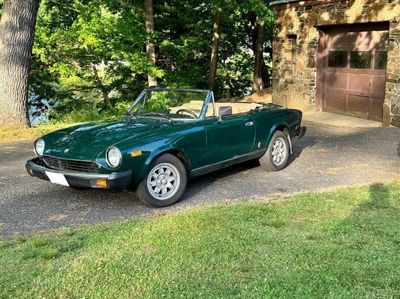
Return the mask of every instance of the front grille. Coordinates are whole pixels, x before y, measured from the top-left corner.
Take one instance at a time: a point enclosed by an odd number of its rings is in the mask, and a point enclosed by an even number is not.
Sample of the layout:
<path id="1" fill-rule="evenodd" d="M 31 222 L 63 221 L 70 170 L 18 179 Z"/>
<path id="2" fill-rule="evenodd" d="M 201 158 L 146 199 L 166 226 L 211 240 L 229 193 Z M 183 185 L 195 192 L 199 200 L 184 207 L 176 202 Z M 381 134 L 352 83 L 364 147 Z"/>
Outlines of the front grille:
<path id="1" fill-rule="evenodd" d="M 96 163 L 92 161 L 82 161 L 74 160 L 62 159 L 46 156 L 42 158 L 44 159 L 43 160 L 48 167 L 57 170 L 66 170 L 84 172 L 94 173 L 98 173 L 100 169 L 100 166 Z"/>

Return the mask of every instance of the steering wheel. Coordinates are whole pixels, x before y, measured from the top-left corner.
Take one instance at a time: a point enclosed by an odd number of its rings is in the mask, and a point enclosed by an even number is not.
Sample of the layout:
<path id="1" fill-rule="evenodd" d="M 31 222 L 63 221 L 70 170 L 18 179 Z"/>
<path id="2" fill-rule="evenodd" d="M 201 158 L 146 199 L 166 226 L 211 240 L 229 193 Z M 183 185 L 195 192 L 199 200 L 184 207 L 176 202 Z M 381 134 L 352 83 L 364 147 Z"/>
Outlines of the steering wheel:
<path id="1" fill-rule="evenodd" d="M 197 115 L 192 111 L 188 109 L 180 109 L 175 113 L 178 114 L 183 114 L 181 113 L 185 112 L 195 119 L 197 119 Z"/>

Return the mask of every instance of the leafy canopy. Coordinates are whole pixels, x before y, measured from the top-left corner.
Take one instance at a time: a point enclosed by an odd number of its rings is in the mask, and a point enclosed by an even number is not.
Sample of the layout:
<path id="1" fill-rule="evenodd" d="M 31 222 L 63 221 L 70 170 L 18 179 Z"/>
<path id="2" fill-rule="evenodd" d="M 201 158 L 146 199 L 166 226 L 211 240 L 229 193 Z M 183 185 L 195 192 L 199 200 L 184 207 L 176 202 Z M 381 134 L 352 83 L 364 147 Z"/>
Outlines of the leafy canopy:
<path id="1" fill-rule="evenodd" d="M 107 101 L 123 110 L 146 85 L 146 79 L 149 74 L 157 77 L 162 86 L 173 87 L 207 88 L 209 66 L 212 14 L 218 11 L 222 16 L 216 91 L 217 97 L 230 97 L 239 96 L 250 92 L 254 66 L 254 58 L 249 16 L 256 11 L 257 21 L 266 24 L 266 35 L 268 41 L 274 17 L 272 12 L 262 0 L 215 0 L 211 1 L 189 0 L 166 0 L 154 1 L 154 12 L 155 30 L 153 38 L 156 44 L 157 62 L 155 66 L 148 62 L 145 52 L 146 33 L 144 23 L 144 12 L 143 1 L 133 0 L 71 0 L 65 1 L 43 0 L 38 15 L 30 83 L 30 99 L 41 108 L 44 101 L 53 107 L 50 117 L 59 118 L 66 114 L 89 108 L 99 114 L 108 109 Z"/>

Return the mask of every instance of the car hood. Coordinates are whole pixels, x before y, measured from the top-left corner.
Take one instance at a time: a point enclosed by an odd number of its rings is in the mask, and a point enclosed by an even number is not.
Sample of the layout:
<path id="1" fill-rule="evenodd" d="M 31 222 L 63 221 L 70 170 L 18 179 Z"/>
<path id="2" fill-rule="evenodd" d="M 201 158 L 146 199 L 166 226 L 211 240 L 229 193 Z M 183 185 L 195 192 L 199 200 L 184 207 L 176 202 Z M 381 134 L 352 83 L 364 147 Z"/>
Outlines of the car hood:
<path id="1" fill-rule="evenodd" d="M 169 125 L 167 121 L 148 118 L 134 121 L 92 122 L 65 129 L 63 129 L 47 135 L 43 138 L 46 144 L 45 149 L 45 155 L 55 156 L 61 158 L 83 160 L 94 160 L 109 147 L 115 144 L 131 138 L 136 138 L 149 132 L 154 132 L 155 129 L 164 127 Z"/>

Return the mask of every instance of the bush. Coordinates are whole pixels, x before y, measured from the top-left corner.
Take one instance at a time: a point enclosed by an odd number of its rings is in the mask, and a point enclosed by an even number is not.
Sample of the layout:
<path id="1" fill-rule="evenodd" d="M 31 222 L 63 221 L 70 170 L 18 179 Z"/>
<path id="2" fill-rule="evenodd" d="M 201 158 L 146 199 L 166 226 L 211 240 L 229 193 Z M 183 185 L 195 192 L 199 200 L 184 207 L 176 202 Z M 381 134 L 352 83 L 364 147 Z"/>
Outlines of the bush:
<path id="1" fill-rule="evenodd" d="M 72 104 L 69 102 L 70 105 L 60 106 L 54 107 L 49 113 L 49 120 L 55 123 L 74 123 L 92 121 L 106 119 L 117 119 L 122 117 L 126 113 L 129 108 L 131 104 L 130 102 L 120 102 L 116 103 L 114 108 L 111 109 L 101 103 L 99 104 L 80 102 Z"/>

